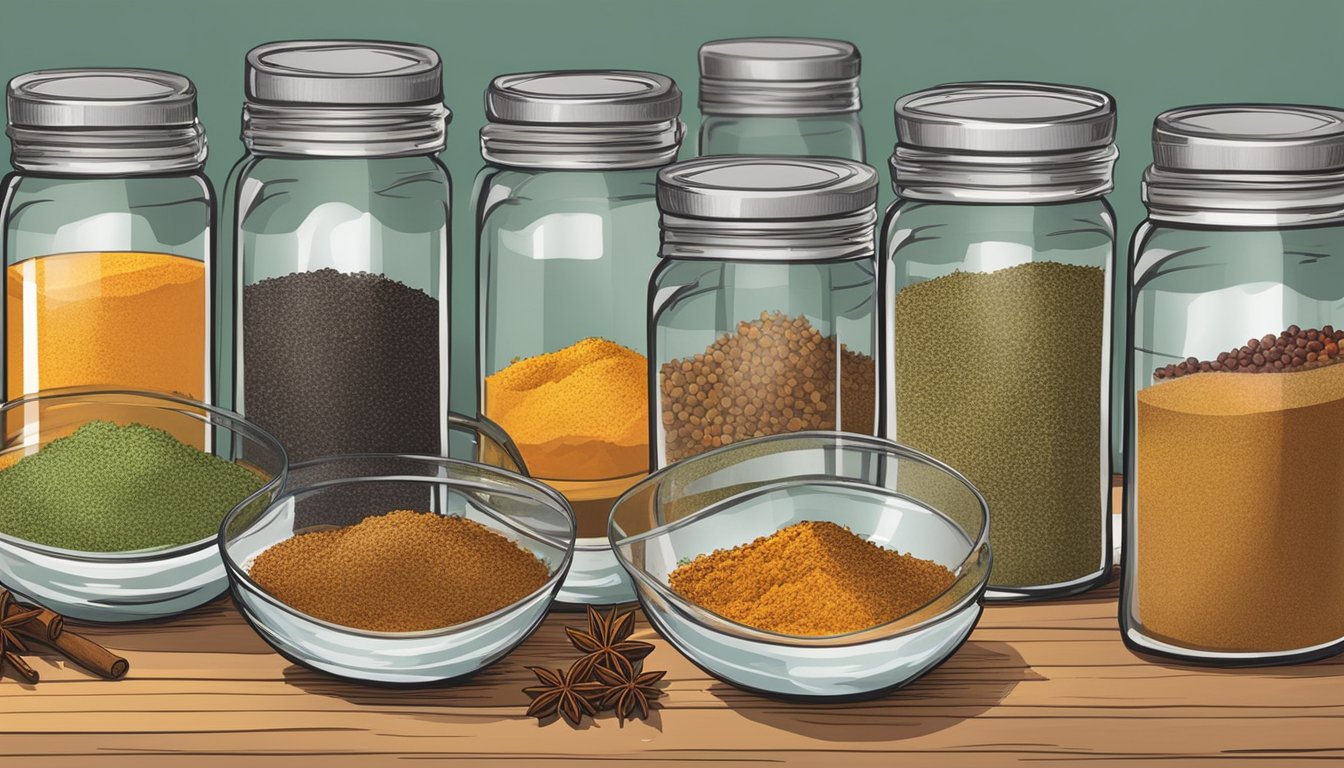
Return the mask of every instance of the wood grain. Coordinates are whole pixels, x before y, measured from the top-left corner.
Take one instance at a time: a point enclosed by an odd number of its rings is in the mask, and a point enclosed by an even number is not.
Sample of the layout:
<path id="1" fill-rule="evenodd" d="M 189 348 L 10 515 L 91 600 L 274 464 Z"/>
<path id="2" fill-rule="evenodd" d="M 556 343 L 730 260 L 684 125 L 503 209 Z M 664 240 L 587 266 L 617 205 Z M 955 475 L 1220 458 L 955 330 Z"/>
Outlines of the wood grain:
<path id="1" fill-rule="evenodd" d="M 619 724 L 608 714 L 575 730 L 560 722 L 542 727 L 524 715 L 528 665 L 563 666 L 573 657 L 562 628 L 582 621 L 577 614 L 553 614 L 533 637 L 500 663 L 458 686 L 407 691 L 350 685 L 295 666 L 276 655 L 247 627 L 227 601 L 219 601 L 173 621 L 116 628 L 85 627 L 78 629 L 131 659 L 131 676 L 119 682 L 97 681 L 53 658 L 32 657 L 44 680 L 36 688 L 0 680 L 0 754 L 37 766 L 157 766 L 278 765 L 336 768 L 453 759 L 476 765 L 518 766 L 650 763 L 749 766 L 780 764 L 834 766 L 1201 765 L 1214 758 L 1232 765 L 1289 766 L 1344 762 L 1344 662 L 1338 659 L 1297 667 L 1217 672 L 1137 657 L 1122 645 L 1116 625 L 1117 581 L 1110 584 L 1087 595 L 1060 602 L 989 607 L 970 641 L 945 665 L 903 690 L 874 702 L 828 705 L 781 702 L 744 693 L 707 678 L 641 623 L 636 636 L 657 644 L 648 666 L 668 670 L 662 704 L 649 721 Z"/>

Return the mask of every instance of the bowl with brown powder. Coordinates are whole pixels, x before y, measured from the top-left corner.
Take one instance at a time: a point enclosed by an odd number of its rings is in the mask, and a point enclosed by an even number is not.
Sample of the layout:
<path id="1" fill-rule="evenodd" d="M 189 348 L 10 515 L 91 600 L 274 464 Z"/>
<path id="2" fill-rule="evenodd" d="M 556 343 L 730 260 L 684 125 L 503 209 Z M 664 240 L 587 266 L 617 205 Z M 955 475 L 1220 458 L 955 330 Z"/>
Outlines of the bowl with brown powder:
<path id="1" fill-rule="evenodd" d="M 978 620 L 989 571 L 988 510 L 982 497 L 964 477 L 937 460 L 883 439 L 840 432 L 802 432 L 751 439 L 690 458 L 652 474 L 617 501 L 608 528 L 614 551 L 634 581 L 642 606 L 655 628 L 695 664 L 728 684 L 768 695 L 823 700 L 871 698 L 907 684 L 940 664 L 962 644 Z"/>
<path id="2" fill-rule="evenodd" d="M 477 463 L 452 459 L 388 455 L 344 456 L 296 466 L 294 481 L 283 492 L 237 508 L 223 523 L 220 540 L 235 602 L 252 627 L 280 654 L 301 665 L 344 678 L 393 685 L 437 683 L 469 676 L 503 657 L 536 628 L 550 606 L 572 561 L 576 520 L 560 494 L 521 475 Z M 406 507 L 392 510 L 372 502 L 392 498 Z"/>

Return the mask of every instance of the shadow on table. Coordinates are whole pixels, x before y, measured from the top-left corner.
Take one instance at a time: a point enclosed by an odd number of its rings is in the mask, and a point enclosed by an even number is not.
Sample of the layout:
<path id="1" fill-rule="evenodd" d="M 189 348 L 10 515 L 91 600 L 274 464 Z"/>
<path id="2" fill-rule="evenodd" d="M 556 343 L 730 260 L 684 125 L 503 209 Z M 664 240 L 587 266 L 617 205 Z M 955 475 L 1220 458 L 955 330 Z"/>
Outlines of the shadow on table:
<path id="1" fill-rule="evenodd" d="M 970 640 L 943 665 L 908 686 L 871 701 L 829 704 L 782 701 L 744 692 L 717 681 L 707 689 L 740 716 L 771 727 L 823 741 L 838 742 L 899 741 L 935 733 L 994 708 L 1002 702 L 1020 682 L 1046 679 L 1032 671 L 1013 647 L 1007 643 Z"/>

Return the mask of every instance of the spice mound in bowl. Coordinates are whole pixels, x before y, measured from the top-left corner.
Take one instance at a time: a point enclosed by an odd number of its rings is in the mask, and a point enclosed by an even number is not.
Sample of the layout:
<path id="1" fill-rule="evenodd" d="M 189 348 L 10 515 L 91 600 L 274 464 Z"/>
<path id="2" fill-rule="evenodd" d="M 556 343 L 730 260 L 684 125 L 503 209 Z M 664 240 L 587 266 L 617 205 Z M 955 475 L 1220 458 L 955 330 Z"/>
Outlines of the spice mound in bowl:
<path id="1" fill-rule="evenodd" d="M 941 594 L 954 582 L 954 574 L 943 565 L 879 546 L 835 523 L 804 521 L 744 545 L 698 557 L 678 567 L 669 577 L 669 586 L 680 596 L 737 623 L 785 635 L 824 636 L 856 632 L 891 622 L 915 610 Z"/>
<path id="2" fill-rule="evenodd" d="M 304 533 L 274 545 L 255 559 L 248 573 L 258 584 L 291 607 L 320 619 L 345 626 L 380 632 L 411 632 L 437 629 L 479 618 L 520 600 L 543 586 L 549 577 L 547 566 L 533 554 L 485 526 L 463 518 L 400 509 L 384 515 L 368 517 L 357 524 L 341 529 Z"/>
<path id="3" fill-rule="evenodd" d="M 95 419 L 0 471 L 0 533 L 48 547 L 81 552 L 120 552 L 175 547 L 214 537 L 225 514 L 238 502 L 260 489 L 263 480 L 248 469 L 182 442 L 164 430 L 137 423 L 122 425 Z"/>
<path id="4" fill-rule="evenodd" d="M 536 629 L 551 607 L 574 558 L 576 525 L 572 509 L 557 491 L 521 475 L 476 462 L 434 457 L 367 454 L 306 462 L 298 466 L 284 491 L 236 508 L 222 524 L 219 540 L 234 600 L 245 619 L 270 646 L 290 660 L 320 672 L 356 681 L 393 685 L 435 684 L 469 676 L 502 658 Z M 397 499 L 396 506 L 374 504 L 375 499 Z"/>
<path id="5" fill-rule="evenodd" d="M 608 531 L 615 555 L 631 576 L 648 620 L 674 647 L 707 672 L 736 687 L 774 696 L 832 701 L 870 698 L 910 683 L 942 662 L 962 644 L 978 620 L 989 573 L 988 510 L 983 498 L 964 477 L 928 456 L 879 438 L 839 432 L 800 432 L 752 439 L 700 454 L 657 471 L 622 496 L 613 509 Z"/>
<path id="6" fill-rule="evenodd" d="M 0 448 L 0 581 L 28 601 L 40 604 L 72 620 L 112 623 L 167 618 L 213 600 L 225 591 L 228 581 L 217 544 L 219 526 L 235 505 L 277 490 L 286 480 L 288 464 L 285 451 L 272 436 L 231 412 L 164 393 L 121 390 L 70 389 L 47 391 L 0 405 L 0 420 L 5 438 Z"/>

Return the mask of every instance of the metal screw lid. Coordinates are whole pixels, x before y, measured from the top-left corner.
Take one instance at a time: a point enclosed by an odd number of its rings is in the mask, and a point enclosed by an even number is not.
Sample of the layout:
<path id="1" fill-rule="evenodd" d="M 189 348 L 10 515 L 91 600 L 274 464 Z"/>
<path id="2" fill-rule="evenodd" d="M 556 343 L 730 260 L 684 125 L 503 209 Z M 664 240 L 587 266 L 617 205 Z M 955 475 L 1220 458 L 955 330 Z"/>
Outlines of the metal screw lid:
<path id="1" fill-rule="evenodd" d="M 903 96 L 895 102 L 896 125 L 899 144 L 955 152 L 1014 153 L 1033 154 L 1067 152 L 1108 146 L 1114 142 L 1116 119 L 1115 100 L 1101 91 L 1069 86 L 1008 82 L 982 82 L 945 85 Z"/>
<path id="2" fill-rule="evenodd" d="M 877 197 L 877 172 L 868 165 L 836 158 L 724 156 L 701 158 L 671 165 L 659 172 L 657 188 L 658 205 L 664 213 L 700 218 L 733 220 L 748 219 L 778 220 L 803 219 L 849 214 L 874 205 Z"/>
<path id="3" fill-rule="evenodd" d="M 699 49 L 700 76 L 718 79 L 780 81 L 825 80 L 839 80 L 857 77 L 860 72 L 860 56 L 854 44 L 841 40 L 795 37 L 758 37 L 718 40 L 705 43 Z"/>
<path id="4" fill-rule="evenodd" d="M 443 97 L 440 57 L 432 48 L 417 45 L 377 41 L 316 40 L 271 42 L 252 49 L 246 56 L 245 94 L 248 100 L 279 104 L 340 105 L 394 105 L 441 101 Z"/>
<path id="5" fill-rule="evenodd" d="M 982 82 L 945 85 L 903 96 L 894 103 L 898 142 L 892 157 L 893 187 L 902 198 L 961 202 L 1027 204 L 1077 200 L 1106 193 L 1113 188 L 1112 169 L 1118 153 L 1115 148 L 1116 110 L 1114 99 L 1104 92 L 1080 87 L 1021 82 Z"/>
<path id="6" fill-rule="evenodd" d="M 718 115 L 810 115 L 854 112 L 860 110 L 859 80 L 861 57 L 854 44 L 840 40 L 794 37 L 759 37 L 718 40 L 705 43 L 699 49 L 700 83 L 699 107 L 703 113 Z"/>
<path id="7" fill-rule="evenodd" d="M 837 158 L 767 156 L 715 156 L 673 164 L 659 172 L 656 197 L 661 214 L 662 256 L 671 258 L 772 260 L 777 261 L 821 261 L 871 256 L 876 222 L 877 172 L 868 165 Z"/>
<path id="8" fill-rule="evenodd" d="M 1315 173 L 1344 169 L 1344 111 L 1325 107 L 1289 105 L 1207 105 L 1181 108 L 1162 113 L 1155 119 L 1152 138 L 1155 165 L 1161 169 L 1174 171 L 1227 172 Z"/>
<path id="9" fill-rule="evenodd" d="M 685 129 L 679 118 L 682 92 L 670 78 L 657 73 L 616 70 L 583 70 L 535 72 L 502 75 L 493 79 L 484 95 L 488 123 L 481 130 L 481 150 L 485 161 L 512 167 L 564 169 L 612 169 L 662 166 L 676 158 Z"/>
<path id="10" fill-rule="evenodd" d="M 1185 107 L 1162 113 L 1155 119 L 1152 138 L 1154 162 L 1144 173 L 1142 195 L 1152 219 L 1222 227 L 1273 227 L 1344 222 L 1344 111 L 1330 107 L 1268 104 L 1226 104 Z"/>
<path id="11" fill-rule="evenodd" d="M 250 153 L 258 155 L 357 157 L 391 157 L 437 153 L 444 148 L 450 113 L 442 102 L 442 62 L 435 50 L 419 45 L 377 41 L 307 40 L 266 43 L 250 51 L 246 58 L 242 140 Z"/>
<path id="12" fill-rule="evenodd" d="M 670 78 L 657 73 L 613 70 L 535 72 L 503 75 L 492 79 L 485 96 L 487 119 L 492 122 L 569 125 L 662 122 L 679 118 L 682 92 Z"/>
<path id="13" fill-rule="evenodd" d="M 134 175 L 201 168 L 206 158 L 206 134 L 197 119 L 196 89 L 189 79 L 176 73 L 147 69 L 91 68 L 34 71 L 11 79 L 7 89 L 7 132 L 12 141 L 12 160 L 16 169 L 61 174 Z"/>

